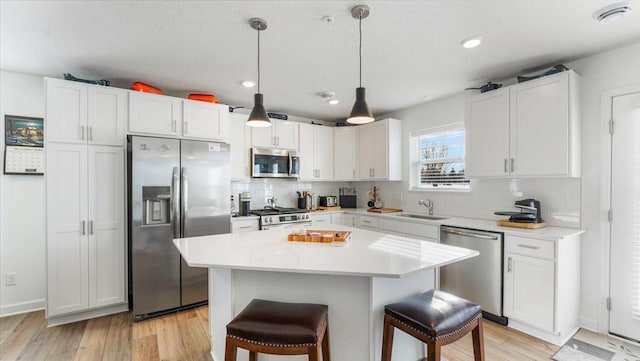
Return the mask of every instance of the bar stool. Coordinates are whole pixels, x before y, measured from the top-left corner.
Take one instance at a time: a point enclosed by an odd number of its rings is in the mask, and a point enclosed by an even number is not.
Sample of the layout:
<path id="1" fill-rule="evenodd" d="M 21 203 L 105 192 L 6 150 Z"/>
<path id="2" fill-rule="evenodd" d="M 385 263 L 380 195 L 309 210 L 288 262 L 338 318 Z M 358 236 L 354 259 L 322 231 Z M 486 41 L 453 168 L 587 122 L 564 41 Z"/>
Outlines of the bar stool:
<path id="1" fill-rule="evenodd" d="M 466 300 L 439 290 L 430 290 L 421 294 L 404 299 L 399 302 L 391 304 L 385 306 L 382 352 L 382 361 L 391 361 L 394 329 L 397 328 L 427 344 L 427 361 L 441 361 L 441 347 L 454 342 L 471 332 L 473 339 L 474 361 L 484 361 L 484 351 L 481 307 Z"/>
<path id="2" fill-rule="evenodd" d="M 263 353 L 279 355 L 308 355 L 310 361 L 319 361 L 320 350 L 322 350 L 322 361 L 330 361 L 328 322 L 328 306 L 319 304 L 285 303 L 258 299 L 254 299 L 226 326 L 227 330 L 225 354 L 225 361 L 236 361 L 238 347 L 248 350 L 250 353 L 249 360 L 257 361 L 257 353 Z"/>

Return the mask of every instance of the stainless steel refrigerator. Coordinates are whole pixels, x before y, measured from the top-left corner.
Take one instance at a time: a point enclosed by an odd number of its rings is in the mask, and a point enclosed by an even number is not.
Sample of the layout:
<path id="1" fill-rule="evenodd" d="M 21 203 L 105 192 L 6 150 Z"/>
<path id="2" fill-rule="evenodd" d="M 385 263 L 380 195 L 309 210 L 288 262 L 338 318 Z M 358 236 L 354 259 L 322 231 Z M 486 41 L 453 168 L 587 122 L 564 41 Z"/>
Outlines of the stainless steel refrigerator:
<path id="1" fill-rule="evenodd" d="M 129 232 L 129 297 L 134 319 L 139 320 L 173 310 L 206 303 L 208 299 L 207 269 L 203 268 L 192 268 L 188 266 L 172 243 L 174 238 L 230 233 L 230 202 L 229 145 L 224 143 L 135 136 L 128 136 Z"/>

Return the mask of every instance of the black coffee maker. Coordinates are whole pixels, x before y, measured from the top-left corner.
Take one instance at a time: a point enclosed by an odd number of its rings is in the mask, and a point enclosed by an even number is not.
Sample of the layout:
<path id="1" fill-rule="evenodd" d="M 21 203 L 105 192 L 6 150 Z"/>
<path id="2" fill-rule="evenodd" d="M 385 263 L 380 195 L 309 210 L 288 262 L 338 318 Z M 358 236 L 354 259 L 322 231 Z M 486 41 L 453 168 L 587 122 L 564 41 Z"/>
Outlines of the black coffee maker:
<path id="1" fill-rule="evenodd" d="M 544 222 L 541 215 L 541 208 L 540 201 L 533 199 L 524 199 L 515 202 L 514 206 L 520 209 L 520 212 L 509 212 L 505 211 L 493 212 L 497 215 L 501 215 L 510 216 L 508 220 L 512 222 L 529 223 L 539 223 Z"/>

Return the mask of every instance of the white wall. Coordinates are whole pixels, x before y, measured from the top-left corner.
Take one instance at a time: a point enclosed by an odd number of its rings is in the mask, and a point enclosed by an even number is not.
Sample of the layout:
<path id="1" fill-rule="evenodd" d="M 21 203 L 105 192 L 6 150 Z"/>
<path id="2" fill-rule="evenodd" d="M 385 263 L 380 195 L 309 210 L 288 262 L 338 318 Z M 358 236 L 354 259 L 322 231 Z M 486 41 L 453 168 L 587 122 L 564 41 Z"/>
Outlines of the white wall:
<path id="1" fill-rule="evenodd" d="M 29 175 L 7 175 L 1 174 L 0 180 L 0 316 L 43 308 L 46 290 L 45 255 L 45 190 L 43 176 Z M 0 114 L 2 115 L 1 138 L 2 163 L 4 160 L 4 114 L 14 115 L 44 117 L 44 86 L 43 77 L 0 71 Z M 15 286 L 5 286 L 5 273 L 16 273 L 17 282 Z"/>

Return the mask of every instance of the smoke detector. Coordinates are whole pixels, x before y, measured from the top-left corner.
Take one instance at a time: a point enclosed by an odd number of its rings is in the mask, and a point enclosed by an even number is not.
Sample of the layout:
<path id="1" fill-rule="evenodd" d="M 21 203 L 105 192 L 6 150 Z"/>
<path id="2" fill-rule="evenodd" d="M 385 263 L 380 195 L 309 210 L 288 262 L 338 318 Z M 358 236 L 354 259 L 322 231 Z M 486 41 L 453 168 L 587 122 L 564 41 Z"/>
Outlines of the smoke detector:
<path id="1" fill-rule="evenodd" d="M 612 4 L 597 11 L 594 15 L 595 19 L 602 24 L 609 24 L 618 21 L 627 15 L 632 9 L 631 5 L 627 2 L 618 3 Z"/>

